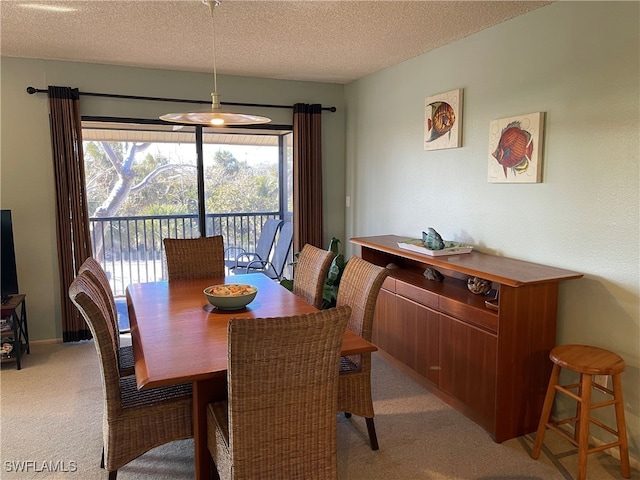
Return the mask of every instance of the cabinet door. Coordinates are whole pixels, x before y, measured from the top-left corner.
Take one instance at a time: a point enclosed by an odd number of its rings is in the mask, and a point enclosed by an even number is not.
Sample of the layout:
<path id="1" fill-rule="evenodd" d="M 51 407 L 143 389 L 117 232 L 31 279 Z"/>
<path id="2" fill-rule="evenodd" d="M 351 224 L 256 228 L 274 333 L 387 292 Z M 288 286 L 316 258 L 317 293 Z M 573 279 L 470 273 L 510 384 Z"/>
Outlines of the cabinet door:
<path id="1" fill-rule="evenodd" d="M 439 334 L 439 313 L 427 307 L 398 295 L 396 299 L 396 332 L 395 336 L 396 344 L 394 356 L 433 384 L 438 385 L 440 365 L 439 360 L 439 344 L 438 340 Z"/>
<path id="2" fill-rule="evenodd" d="M 496 336 L 448 316 L 440 314 L 440 389 L 462 403 L 461 407 L 464 413 L 472 418 L 489 431 L 493 432 L 495 428 L 495 402 L 496 396 L 497 340 Z"/>

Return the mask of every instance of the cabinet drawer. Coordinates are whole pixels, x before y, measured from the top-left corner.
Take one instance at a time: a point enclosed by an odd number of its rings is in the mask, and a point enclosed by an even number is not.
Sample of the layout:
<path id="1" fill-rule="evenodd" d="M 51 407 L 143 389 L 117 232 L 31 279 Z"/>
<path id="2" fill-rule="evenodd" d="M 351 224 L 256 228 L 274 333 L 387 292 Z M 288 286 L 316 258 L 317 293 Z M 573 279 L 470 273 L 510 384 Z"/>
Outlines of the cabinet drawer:
<path id="1" fill-rule="evenodd" d="M 438 309 L 438 303 L 439 295 L 420 287 L 415 286 L 398 280 L 396 283 L 396 293 L 426 306 L 433 308 Z"/>
<path id="2" fill-rule="evenodd" d="M 440 297 L 439 307 L 440 311 L 462 320 L 465 322 L 476 325 L 497 334 L 498 326 L 498 317 L 496 313 L 485 309 L 480 309 L 470 305 L 445 297 Z"/>

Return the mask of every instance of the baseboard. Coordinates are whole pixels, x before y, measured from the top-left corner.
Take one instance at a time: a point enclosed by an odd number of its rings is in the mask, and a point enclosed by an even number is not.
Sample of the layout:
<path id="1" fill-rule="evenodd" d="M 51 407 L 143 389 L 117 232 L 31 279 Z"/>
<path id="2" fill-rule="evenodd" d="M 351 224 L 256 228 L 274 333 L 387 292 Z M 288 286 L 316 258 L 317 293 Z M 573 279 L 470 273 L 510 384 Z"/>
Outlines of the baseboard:
<path id="1" fill-rule="evenodd" d="M 30 346 L 37 345 L 54 344 L 63 343 L 63 339 L 61 338 L 52 338 L 54 339 L 34 340 L 30 340 L 29 342 Z"/>

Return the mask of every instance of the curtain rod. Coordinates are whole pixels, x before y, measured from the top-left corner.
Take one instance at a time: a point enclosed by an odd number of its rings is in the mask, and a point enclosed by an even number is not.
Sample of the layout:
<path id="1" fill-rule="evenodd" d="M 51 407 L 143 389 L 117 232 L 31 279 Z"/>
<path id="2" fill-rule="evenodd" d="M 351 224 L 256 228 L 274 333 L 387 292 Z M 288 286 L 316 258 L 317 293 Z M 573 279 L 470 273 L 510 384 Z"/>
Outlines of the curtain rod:
<path id="1" fill-rule="evenodd" d="M 80 95 L 122 99 L 141 100 L 180 103 L 207 104 L 211 104 L 211 100 L 206 101 L 196 100 L 180 99 L 157 97 L 139 96 L 115 94 L 98 93 L 90 92 L 79 92 Z M 290 109 L 294 107 L 288 105 L 264 104 L 227 102 L 221 102 L 222 105 L 236 106 L 253 107 Z M 48 89 L 39 89 L 29 86 L 26 90 L 28 94 L 44 93 L 48 93 Z M 320 108 L 324 111 L 336 112 L 336 106 Z"/>

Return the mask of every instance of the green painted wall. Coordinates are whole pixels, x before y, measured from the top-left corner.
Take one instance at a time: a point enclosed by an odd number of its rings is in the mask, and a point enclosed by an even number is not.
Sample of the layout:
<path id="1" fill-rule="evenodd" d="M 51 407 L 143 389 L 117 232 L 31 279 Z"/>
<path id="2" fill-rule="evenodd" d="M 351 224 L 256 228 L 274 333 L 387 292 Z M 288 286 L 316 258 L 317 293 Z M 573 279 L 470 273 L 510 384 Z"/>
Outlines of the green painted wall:
<path id="1" fill-rule="evenodd" d="M 640 160 L 640 2 L 557 2 L 347 85 L 347 193 L 353 204 L 347 211 L 347 233 L 349 237 L 392 233 L 414 237 L 431 225 L 447 239 L 469 242 L 479 250 L 582 272 L 585 278 L 562 283 L 560 293 L 558 343 L 589 343 L 616 351 L 628 362 L 623 376 L 626 410 L 632 456 L 639 459 L 640 431 L 640 346 L 639 278 Z M 542 184 L 489 184 L 487 180 L 490 120 L 534 112 L 546 112 Z M 463 148 L 427 152 L 423 150 L 424 98 L 458 88 L 464 88 Z"/>

